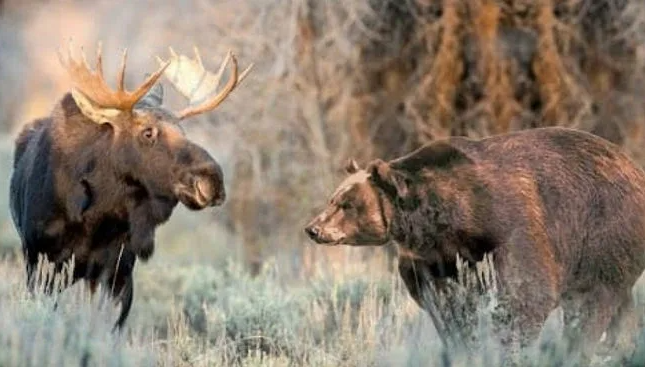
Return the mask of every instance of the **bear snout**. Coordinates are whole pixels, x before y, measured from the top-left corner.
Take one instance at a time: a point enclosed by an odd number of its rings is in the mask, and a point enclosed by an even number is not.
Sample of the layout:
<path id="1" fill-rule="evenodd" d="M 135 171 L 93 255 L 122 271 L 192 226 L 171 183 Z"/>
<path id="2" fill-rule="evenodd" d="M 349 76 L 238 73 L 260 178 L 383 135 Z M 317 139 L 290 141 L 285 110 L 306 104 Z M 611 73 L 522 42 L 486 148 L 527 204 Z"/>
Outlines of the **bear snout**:
<path id="1" fill-rule="evenodd" d="M 311 240 L 318 242 L 318 241 L 320 234 L 320 228 L 314 225 L 309 225 L 305 227 L 305 233 L 308 235 Z"/>

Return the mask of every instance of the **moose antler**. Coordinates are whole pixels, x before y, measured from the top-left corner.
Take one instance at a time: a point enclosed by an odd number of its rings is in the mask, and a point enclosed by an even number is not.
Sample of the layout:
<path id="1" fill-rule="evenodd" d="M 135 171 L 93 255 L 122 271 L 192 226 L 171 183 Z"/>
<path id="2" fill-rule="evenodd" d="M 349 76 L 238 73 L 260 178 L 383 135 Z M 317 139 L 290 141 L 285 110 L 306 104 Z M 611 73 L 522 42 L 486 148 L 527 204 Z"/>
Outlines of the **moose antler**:
<path id="1" fill-rule="evenodd" d="M 125 91 L 124 80 L 127 56 L 127 48 L 123 52 L 121 65 L 117 79 L 117 91 L 112 90 L 105 81 L 103 74 L 102 63 L 102 45 L 99 41 L 96 56 L 96 72 L 93 72 L 87 62 L 85 54 L 81 46 L 81 62 L 75 60 L 72 54 L 72 40 L 70 39 L 67 52 L 67 57 L 64 58 L 59 48 L 58 53 L 60 62 L 67 71 L 77 92 L 81 92 L 83 96 L 89 100 L 94 106 L 103 109 L 131 110 L 136 103 L 150 90 L 168 66 L 170 62 L 164 64 L 154 73 L 148 76 L 142 84 L 133 92 Z"/>
<path id="2" fill-rule="evenodd" d="M 169 61 L 172 65 L 165 70 L 165 75 L 176 90 L 189 100 L 189 106 L 177 114 L 179 120 L 212 110 L 219 106 L 226 98 L 241 82 L 248 74 L 254 65 L 252 64 L 238 76 L 238 66 L 236 56 L 229 50 L 217 73 L 213 74 L 204 68 L 198 48 L 194 46 L 195 59 L 191 59 L 184 55 L 179 55 L 169 46 L 171 57 Z M 220 92 L 214 95 L 226 67 L 232 59 L 232 70 L 228 82 Z M 157 60 L 161 66 L 165 63 L 159 56 Z"/>

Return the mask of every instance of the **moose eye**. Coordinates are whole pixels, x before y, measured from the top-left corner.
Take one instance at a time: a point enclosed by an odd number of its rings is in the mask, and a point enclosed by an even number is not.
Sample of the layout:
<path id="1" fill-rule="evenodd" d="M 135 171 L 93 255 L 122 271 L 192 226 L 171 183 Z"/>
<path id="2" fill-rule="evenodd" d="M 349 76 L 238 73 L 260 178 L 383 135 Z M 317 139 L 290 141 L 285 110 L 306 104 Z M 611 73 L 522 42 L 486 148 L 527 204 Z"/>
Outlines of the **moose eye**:
<path id="1" fill-rule="evenodd" d="M 155 128 L 151 127 L 149 127 L 144 129 L 141 133 L 142 138 L 148 143 L 153 144 L 156 140 L 157 133 Z"/>
<path id="2" fill-rule="evenodd" d="M 339 205 L 342 210 L 349 210 L 353 208 L 353 205 L 349 202 L 343 202 Z"/>

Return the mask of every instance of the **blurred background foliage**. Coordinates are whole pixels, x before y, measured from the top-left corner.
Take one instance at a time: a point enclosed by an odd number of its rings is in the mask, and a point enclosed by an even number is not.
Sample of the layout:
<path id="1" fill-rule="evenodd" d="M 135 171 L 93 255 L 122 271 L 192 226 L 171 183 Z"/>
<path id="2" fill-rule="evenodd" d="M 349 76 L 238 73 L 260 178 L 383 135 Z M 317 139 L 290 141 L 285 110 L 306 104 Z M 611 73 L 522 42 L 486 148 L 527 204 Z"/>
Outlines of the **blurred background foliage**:
<path id="1" fill-rule="evenodd" d="M 454 0 L 373 0 L 343 1 L 289 0 L 85 1 L 3 0 L 0 4 L 0 130 L 6 134 L 2 150 L 2 180 L 8 180 L 12 138 L 26 121 L 48 114 L 69 85 L 54 51 L 71 36 L 91 54 L 98 40 L 104 43 L 106 77 L 112 82 L 121 48 L 129 48 L 127 83 L 134 84 L 155 67 L 153 55 L 167 55 L 169 45 L 186 54 L 198 45 L 210 67 L 216 67 L 229 48 L 236 52 L 243 67 L 252 61 L 257 65 L 250 77 L 219 110 L 185 123 L 190 137 L 206 146 L 223 165 L 230 196 L 224 208 L 198 214 L 180 210 L 160 232 L 160 251 L 177 252 L 195 259 L 212 259 L 224 254 L 244 261 L 252 273 L 257 273 L 266 258 L 277 257 L 296 273 L 312 273 L 313 263 L 344 264 L 376 257 L 391 270 L 394 261 L 392 249 L 333 249 L 308 246 L 301 230 L 306 220 L 321 206 L 342 175 L 342 163 L 351 156 L 364 163 L 376 157 L 390 159 L 438 138 L 456 134 L 476 137 L 539 126 L 562 125 L 590 131 L 623 146 L 637 161 L 643 163 L 644 90 L 645 2 L 624 0 Z M 165 103 L 177 109 L 185 102 L 171 91 Z M 12 242 L 4 219 L 2 243 Z M 189 249 L 185 245 L 187 236 L 192 238 Z"/>

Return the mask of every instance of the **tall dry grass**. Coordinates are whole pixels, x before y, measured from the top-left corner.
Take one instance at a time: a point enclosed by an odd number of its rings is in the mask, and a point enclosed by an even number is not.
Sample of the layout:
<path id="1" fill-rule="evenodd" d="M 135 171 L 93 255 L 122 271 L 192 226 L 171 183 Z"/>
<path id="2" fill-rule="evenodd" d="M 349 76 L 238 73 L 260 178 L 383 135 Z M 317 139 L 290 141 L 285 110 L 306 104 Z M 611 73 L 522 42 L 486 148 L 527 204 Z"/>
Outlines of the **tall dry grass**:
<path id="1" fill-rule="evenodd" d="M 133 312 L 122 334 L 110 332 L 119 310 L 99 290 L 92 297 L 80 282 L 52 297 L 42 294 L 46 282 L 52 281 L 62 287 L 68 284 L 65 277 L 52 277 L 50 264 L 41 263 L 37 287 L 33 295 L 26 290 L 22 261 L 0 260 L 0 278 L 5 279 L 0 285 L 0 366 L 294 366 L 429 366 L 497 366 L 506 352 L 500 347 L 498 335 L 491 325 L 491 312 L 496 306 L 495 288 L 488 287 L 484 298 L 472 298 L 469 291 L 489 282 L 494 269 L 482 267 L 478 275 L 466 272 L 451 286 L 455 292 L 445 302 L 451 302 L 458 318 L 462 309 L 475 308 L 477 317 L 459 321 L 476 336 L 467 345 L 473 352 L 469 353 L 459 345 L 443 347 L 428 316 L 411 300 L 399 278 L 375 274 L 369 265 L 330 274 L 322 267 L 315 276 L 305 279 L 290 279 L 276 262 L 265 264 L 257 276 L 252 276 L 238 261 L 224 261 L 218 265 L 177 265 L 169 259 L 137 268 Z M 532 366 L 574 365 L 574 355 L 560 335 L 560 313 L 557 309 L 551 316 L 538 342 L 527 352 Z M 591 366 L 636 366 L 644 362 L 645 334 L 638 335 L 636 353 L 624 355 L 613 353 L 597 355 Z M 637 302 L 641 310 L 645 305 L 643 281 L 635 289 Z"/>
<path id="2" fill-rule="evenodd" d="M 52 281 L 47 264 L 41 267 L 40 286 L 33 296 L 25 289 L 22 264 L 5 261 L 0 262 L 0 274 L 5 280 L 0 288 L 0 364 L 4 366 L 83 365 L 140 366 L 154 365 L 169 366 L 208 366 L 241 365 L 245 366 L 296 365 L 328 366 L 341 364 L 351 366 L 380 363 L 387 359 L 402 360 L 403 352 L 416 354 L 416 350 L 404 348 L 406 343 L 414 341 L 413 332 L 424 332 L 424 345 L 437 351 L 439 347 L 431 328 L 421 329 L 427 322 L 401 289 L 401 285 L 396 279 L 380 278 L 369 279 L 348 272 L 338 277 L 317 277 L 301 285 L 284 284 L 283 274 L 275 267 L 265 267 L 258 277 L 253 278 L 236 263 L 230 262 L 218 268 L 208 265 L 173 266 L 169 272 L 167 264 L 140 268 L 137 275 L 135 308 L 127 328 L 121 335 L 109 333 L 119 309 L 100 296 L 100 291 L 92 297 L 80 283 L 69 288 L 56 297 L 43 296 L 41 289 L 47 281 Z M 66 280 L 55 276 L 54 281 L 63 286 Z"/>

